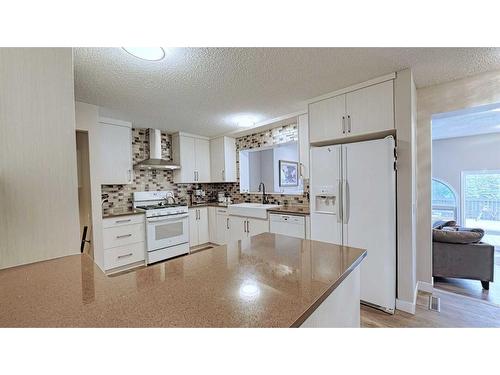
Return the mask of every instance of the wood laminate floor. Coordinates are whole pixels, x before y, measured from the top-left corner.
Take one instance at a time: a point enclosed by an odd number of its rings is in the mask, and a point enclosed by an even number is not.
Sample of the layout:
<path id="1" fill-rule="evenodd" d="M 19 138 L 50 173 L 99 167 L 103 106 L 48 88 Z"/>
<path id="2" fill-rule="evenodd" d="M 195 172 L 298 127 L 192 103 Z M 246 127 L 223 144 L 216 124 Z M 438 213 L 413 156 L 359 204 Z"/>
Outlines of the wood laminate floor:
<path id="1" fill-rule="evenodd" d="M 436 327 L 449 328 L 472 327 L 500 327 L 500 307 L 488 302 L 473 298 L 444 291 L 435 290 L 434 295 L 440 298 L 441 302 L 441 312 L 432 311 L 428 309 L 428 302 L 429 294 L 420 292 L 417 299 L 416 313 L 413 315 L 397 310 L 394 315 L 390 315 L 375 309 L 361 305 L 361 327 L 372 328 L 424 328 Z"/>
<path id="2" fill-rule="evenodd" d="M 498 247 L 495 252 L 495 256 L 494 277 L 495 281 L 490 283 L 490 290 L 485 290 L 483 289 L 480 282 L 475 280 L 469 280 L 449 278 L 434 278 L 434 287 L 438 289 L 463 295 L 487 301 L 500 306 L 500 250 Z"/>

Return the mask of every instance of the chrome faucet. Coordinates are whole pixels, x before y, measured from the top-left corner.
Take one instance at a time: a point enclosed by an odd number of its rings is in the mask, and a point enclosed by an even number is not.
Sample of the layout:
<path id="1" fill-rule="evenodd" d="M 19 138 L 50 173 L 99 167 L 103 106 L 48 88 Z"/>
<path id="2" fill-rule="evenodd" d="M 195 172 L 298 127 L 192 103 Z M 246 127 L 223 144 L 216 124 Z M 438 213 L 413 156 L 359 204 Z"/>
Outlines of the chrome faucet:
<path id="1" fill-rule="evenodd" d="M 269 203 L 266 195 L 265 189 L 265 185 L 262 181 L 259 185 L 258 191 L 261 192 L 262 192 L 262 204 L 267 204 Z"/>

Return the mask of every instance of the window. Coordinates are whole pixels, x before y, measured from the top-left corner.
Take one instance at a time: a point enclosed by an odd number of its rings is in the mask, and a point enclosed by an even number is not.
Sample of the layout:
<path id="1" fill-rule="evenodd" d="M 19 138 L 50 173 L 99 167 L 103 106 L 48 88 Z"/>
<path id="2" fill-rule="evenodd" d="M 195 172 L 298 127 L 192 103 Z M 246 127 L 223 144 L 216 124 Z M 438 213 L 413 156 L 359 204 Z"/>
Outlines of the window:
<path id="1" fill-rule="evenodd" d="M 456 195 L 450 186 L 444 182 L 433 178 L 432 181 L 432 221 L 433 223 L 439 220 L 457 220 L 457 202 Z"/>
<path id="2" fill-rule="evenodd" d="M 485 234 L 483 241 L 491 244 L 495 246 L 500 246 L 500 171 L 466 171 L 462 172 L 462 189 L 463 193 L 462 202 L 462 210 L 463 222 L 466 227 L 481 228 L 485 230 Z"/>

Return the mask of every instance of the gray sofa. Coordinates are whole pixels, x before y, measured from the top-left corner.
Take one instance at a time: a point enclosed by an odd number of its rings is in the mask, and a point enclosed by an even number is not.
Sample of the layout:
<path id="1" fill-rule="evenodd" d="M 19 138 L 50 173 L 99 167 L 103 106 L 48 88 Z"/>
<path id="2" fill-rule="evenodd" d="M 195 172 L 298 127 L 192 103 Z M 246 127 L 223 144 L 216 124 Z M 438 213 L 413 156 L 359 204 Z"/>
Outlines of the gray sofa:
<path id="1" fill-rule="evenodd" d="M 481 281 L 483 288 L 489 290 L 489 282 L 493 282 L 494 270 L 494 246 L 482 242 L 469 244 L 449 243 L 433 241 L 433 277 L 440 277 L 460 278 L 477 280 Z"/>

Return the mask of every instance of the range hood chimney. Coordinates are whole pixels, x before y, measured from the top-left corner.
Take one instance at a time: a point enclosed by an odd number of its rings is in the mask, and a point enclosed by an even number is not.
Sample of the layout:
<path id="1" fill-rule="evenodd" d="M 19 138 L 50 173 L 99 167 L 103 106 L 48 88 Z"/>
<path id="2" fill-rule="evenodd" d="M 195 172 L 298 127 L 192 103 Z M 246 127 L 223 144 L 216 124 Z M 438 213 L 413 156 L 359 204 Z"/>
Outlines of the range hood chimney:
<path id="1" fill-rule="evenodd" d="M 150 157 L 134 165 L 134 168 L 143 169 L 150 169 L 169 170 L 180 169 L 180 166 L 176 164 L 161 157 L 161 131 L 158 129 L 153 129 L 149 128 L 149 139 Z"/>

